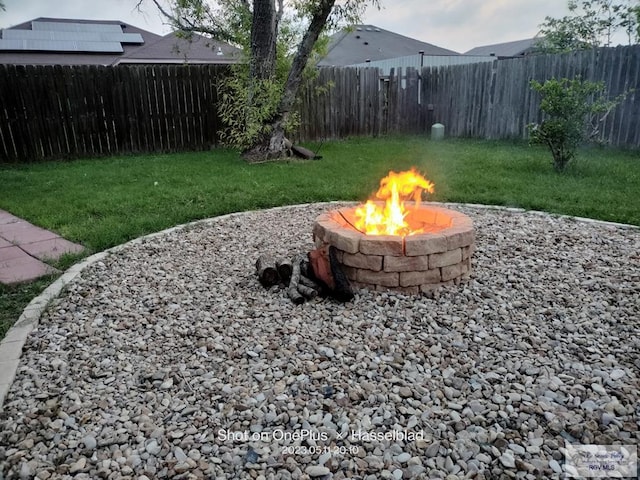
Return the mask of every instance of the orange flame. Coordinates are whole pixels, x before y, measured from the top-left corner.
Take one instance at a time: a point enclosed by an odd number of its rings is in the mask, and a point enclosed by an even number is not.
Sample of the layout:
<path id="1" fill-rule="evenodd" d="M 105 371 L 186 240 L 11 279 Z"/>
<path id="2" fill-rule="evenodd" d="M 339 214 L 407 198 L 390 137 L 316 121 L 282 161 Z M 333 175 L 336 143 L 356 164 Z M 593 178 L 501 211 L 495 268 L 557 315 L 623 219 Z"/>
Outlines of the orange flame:
<path id="1" fill-rule="evenodd" d="M 405 218 L 408 212 L 404 203 L 411 198 L 415 201 L 415 208 L 418 208 L 422 197 L 422 191 L 425 190 L 432 194 L 434 190 L 434 184 L 426 179 L 413 168 L 411 170 L 398 173 L 390 171 L 388 176 L 380 180 L 380 189 L 375 193 L 376 198 L 385 201 L 384 206 L 371 200 L 364 205 L 359 206 L 355 212 L 355 227 L 368 235 L 409 235 L 420 232 L 411 229 Z"/>

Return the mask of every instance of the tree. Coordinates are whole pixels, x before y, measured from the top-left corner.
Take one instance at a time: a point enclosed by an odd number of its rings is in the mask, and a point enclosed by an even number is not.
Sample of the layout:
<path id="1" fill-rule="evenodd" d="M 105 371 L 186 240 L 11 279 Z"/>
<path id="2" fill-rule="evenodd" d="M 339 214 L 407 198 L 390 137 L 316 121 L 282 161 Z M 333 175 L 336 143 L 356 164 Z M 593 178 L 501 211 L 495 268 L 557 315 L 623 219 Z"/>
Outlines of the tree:
<path id="1" fill-rule="evenodd" d="M 630 41 L 631 44 L 631 39 L 635 38 L 635 43 L 640 43 L 640 1 L 635 5 L 628 8 L 629 13 L 626 20 L 626 24 L 623 25 Z"/>
<path id="2" fill-rule="evenodd" d="M 528 125 L 531 143 L 545 144 L 552 153 L 554 168 L 558 171 L 563 171 L 568 163 L 575 157 L 577 147 L 586 140 L 591 141 L 597 139 L 601 133 L 600 125 L 613 108 L 624 98 L 624 94 L 611 101 L 606 98 L 604 82 L 592 82 L 578 78 L 572 79 L 563 78 L 559 80 L 554 78 L 541 83 L 535 80 L 530 81 L 532 89 L 541 94 L 542 98 L 540 108 L 546 118 L 540 124 L 536 123 Z"/>
<path id="3" fill-rule="evenodd" d="M 547 53 L 553 53 L 587 49 L 604 46 L 611 46 L 614 34 L 622 29 L 627 34 L 629 45 L 638 41 L 640 34 L 637 30 L 638 26 L 638 14 L 639 6 L 637 0 L 586 0 L 582 0 L 579 5 L 578 0 L 569 0 L 567 4 L 570 14 L 560 18 L 546 17 L 539 34 L 538 50 Z"/>
<path id="4" fill-rule="evenodd" d="M 240 119 L 245 125 L 250 141 L 242 154 L 249 160 L 262 160 L 282 157 L 286 151 L 285 129 L 292 113 L 297 93 L 303 78 L 303 73 L 318 39 L 325 28 L 335 26 L 340 22 L 355 23 L 367 5 L 379 6 L 378 0 L 291 0 L 285 5 L 283 0 L 211 0 L 165 0 L 171 3 L 167 7 L 158 0 L 151 0 L 173 27 L 187 34 L 195 32 L 242 46 L 248 54 L 247 90 L 240 100 L 244 103 L 244 118 Z M 290 26 L 295 23 L 306 27 L 292 38 L 296 38 L 296 48 L 277 42 L 282 37 L 284 24 Z M 277 72 L 278 60 L 287 57 L 285 72 L 279 77 Z M 282 21 L 288 12 L 289 23 Z"/>

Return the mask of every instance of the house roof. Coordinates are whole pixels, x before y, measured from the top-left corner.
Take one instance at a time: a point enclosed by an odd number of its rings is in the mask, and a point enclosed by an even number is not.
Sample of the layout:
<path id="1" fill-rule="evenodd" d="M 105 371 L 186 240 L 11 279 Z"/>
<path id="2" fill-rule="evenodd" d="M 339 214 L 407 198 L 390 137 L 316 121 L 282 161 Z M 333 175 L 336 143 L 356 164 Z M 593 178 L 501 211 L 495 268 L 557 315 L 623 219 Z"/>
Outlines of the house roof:
<path id="1" fill-rule="evenodd" d="M 134 50 L 118 59 L 117 64 L 132 63 L 146 64 L 153 63 L 217 63 L 222 64 L 239 63 L 241 54 L 241 50 L 229 44 L 194 34 L 188 39 L 179 36 L 176 32 L 172 32 L 152 43 Z"/>
<path id="2" fill-rule="evenodd" d="M 59 51 L 52 50 L 46 51 L 4 50 L 0 51 L 0 63 L 7 64 L 38 65 L 77 65 L 81 64 L 92 65 L 111 65 L 117 57 L 129 54 L 146 44 L 160 40 L 161 36 L 120 21 L 112 20 L 93 20 L 71 19 L 45 18 L 41 17 L 27 22 L 10 27 L 8 30 L 32 30 L 32 22 L 42 22 L 107 25 L 116 25 L 121 26 L 123 32 L 141 34 L 144 44 L 134 44 L 122 43 L 122 53 L 107 52 L 99 53 Z"/>
<path id="3" fill-rule="evenodd" d="M 494 55 L 498 57 L 513 57 L 525 55 L 529 53 L 534 49 L 535 45 L 539 38 L 532 38 L 520 40 L 476 47 L 463 54 L 466 55 Z"/>
<path id="4" fill-rule="evenodd" d="M 38 18 L 0 31 L 0 64 L 41 65 L 114 65 L 121 63 L 231 63 L 238 60 L 238 49 L 222 42 L 217 42 L 194 34 L 190 41 L 177 37 L 174 33 L 163 36 L 141 29 L 133 25 L 116 20 L 98 20 L 43 18 Z M 100 30 L 111 30 L 116 42 L 103 40 L 88 42 L 83 41 L 84 36 L 95 37 Z M 34 33 L 22 33 L 18 36 L 37 40 L 25 40 L 22 45 L 20 40 L 5 40 L 16 35 L 15 30 L 29 31 Z M 61 41 L 60 38 L 70 38 L 74 36 L 81 40 Z M 60 33 L 62 29 L 74 33 Z"/>
<path id="5" fill-rule="evenodd" d="M 317 64 L 321 66 L 346 66 L 366 62 L 367 60 L 374 61 L 417 54 L 421 51 L 426 55 L 459 55 L 459 53 L 389 31 L 380 28 L 373 25 L 356 25 L 347 29 L 343 29 L 332 36 L 329 43 L 327 55 Z"/>

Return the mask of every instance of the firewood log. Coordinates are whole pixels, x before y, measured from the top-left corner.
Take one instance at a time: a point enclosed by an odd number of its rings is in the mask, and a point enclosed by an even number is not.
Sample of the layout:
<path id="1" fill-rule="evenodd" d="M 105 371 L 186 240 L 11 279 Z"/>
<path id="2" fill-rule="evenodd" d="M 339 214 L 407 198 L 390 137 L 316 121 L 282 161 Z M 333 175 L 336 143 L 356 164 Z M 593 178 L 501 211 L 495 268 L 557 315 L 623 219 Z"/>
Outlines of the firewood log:
<path id="1" fill-rule="evenodd" d="M 297 286 L 297 288 L 298 292 L 302 294 L 305 298 L 310 300 L 314 298 L 318 295 L 318 291 L 301 283 L 300 282 Z"/>
<path id="2" fill-rule="evenodd" d="M 320 284 L 304 275 L 301 268 L 301 274 L 300 278 L 299 283 L 302 284 L 319 292 L 322 288 Z"/>
<path id="3" fill-rule="evenodd" d="M 292 263 L 290 259 L 280 259 L 276 261 L 276 268 L 280 278 L 283 283 L 287 284 L 291 278 L 292 270 Z"/>
<path id="4" fill-rule="evenodd" d="M 305 297 L 300 293 L 298 289 L 300 274 L 300 263 L 302 259 L 300 255 L 296 255 L 292 261 L 292 272 L 291 277 L 287 291 L 287 294 L 294 304 L 299 305 L 305 302 Z"/>
<path id="5" fill-rule="evenodd" d="M 270 255 L 264 254 L 257 259 L 256 264 L 256 268 L 259 280 L 265 287 L 269 287 L 278 283 L 279 281 L 279 277 L 275 262 L 273 258 Z"/>

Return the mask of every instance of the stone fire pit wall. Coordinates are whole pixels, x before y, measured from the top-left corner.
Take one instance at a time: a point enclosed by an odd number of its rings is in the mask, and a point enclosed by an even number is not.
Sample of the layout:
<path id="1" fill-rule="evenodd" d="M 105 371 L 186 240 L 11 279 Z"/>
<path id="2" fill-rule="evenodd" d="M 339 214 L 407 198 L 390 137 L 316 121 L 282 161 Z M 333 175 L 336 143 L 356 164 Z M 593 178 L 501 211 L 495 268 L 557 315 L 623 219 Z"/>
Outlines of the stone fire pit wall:
<path id="1" fill-rule="evenodd" d="M 412 294 L 431 291 L 442 285 L 456 284 L 469 277 L 471 270 L 471 257 L 475 247 L 475 237 L 472 219 L 462 213 L 437 206 L 423 204 L 417 209 L 411 210 L 407 217 L 410 224 L 422 226 L 424 233 L 405 236 L 388 236 L 366 235 L 358 231 L 352 226 L 355 222 L 354 208 L 345 208 L 328 212 L 317 217 L 313 230 L 314 241 L 317 248 L 332 244 L 338 251 L 338 258 L 353 286 L 381 291 L 392 290 Z"/>

